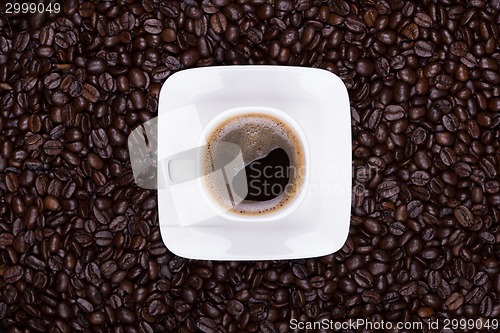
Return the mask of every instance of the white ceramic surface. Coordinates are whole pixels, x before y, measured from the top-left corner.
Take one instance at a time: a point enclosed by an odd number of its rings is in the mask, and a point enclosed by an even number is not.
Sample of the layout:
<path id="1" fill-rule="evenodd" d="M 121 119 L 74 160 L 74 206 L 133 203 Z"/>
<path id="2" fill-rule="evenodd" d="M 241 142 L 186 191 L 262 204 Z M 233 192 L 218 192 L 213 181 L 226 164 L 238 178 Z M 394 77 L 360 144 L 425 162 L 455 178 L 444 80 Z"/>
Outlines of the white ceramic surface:
<path id="1" fill-rule="evenodd" d="M 351 182 L 351 136 L 350 109 L 347 91 L 342 81 L 332 73 L 319 69 L 279 66 L 225 66 L 184 70 L 173 75 L 165 82 L 160 92 L 158 126 L 158 201 L 161 236 L 165 244 L 173 253 L 187 258 L 221 260 L 256 260 L 289 259 L 313 257 L 329 254 L 341 248 L 347 238 L 350 220 Z M 169 176 L 163 162 L 173 155 L 194 149 L 200 145 L 200 137 L 208 123 L 215 117 L 226 110 L 246 107 L 269 108 L 283 111 L 297 122 L 307 138 L 309 150 L 308 185 L 303 199 L 293 212 L 282 218 L 272 221 L 235 221 L 219 215 L 208 205 L 199 190 L 197 180 L 173 185 L 167 180 Z M 187 220 L 194 223 L 181 223 Z"/>
<path id="2" fill-rule="evenodd" d="M 236 214 L 224 210 L 210 199 L 210 194 L 208 194 L 204 185 L 201 177 L 198 178 L 199 187 L 208 205 L 220 215 L 224 218 L 233 221 L 253 223 L 279 220 L 288 216 L 300 206 L 307 192 L 309 176 L 309 147 L 306 135 L 300 125 L 293 117 L 282 111 L 273 108 L 265 107 L 252 106 L 250 107 L 240 107 L 227 110 L 218 114 L 208 122 L 204 128 L 200 137 L 199 147 L 206 144 L 206 139 L 215 128 L 226 120 L 238 115 L 253 113 L 260 113 L 273 116 L 285 122 L 288 126 L 292 128 L 301 141 L 304 154 L 304 160 L 305 164 L 304 173 L 304 181 L 298 193 L 294 196 L 289 204 L 285 207 L 274 212 L 260 215 L 247 216 Z M 198 165 L 200 165 L 199 160 L 202 155 L 198 156 Z M 233 198 L 237 194 L 233 192 L 232 194 Z M 237 167 L 238 171 L 243 167 Z M 198 174 L 202 173 L 198 169 Z"/>

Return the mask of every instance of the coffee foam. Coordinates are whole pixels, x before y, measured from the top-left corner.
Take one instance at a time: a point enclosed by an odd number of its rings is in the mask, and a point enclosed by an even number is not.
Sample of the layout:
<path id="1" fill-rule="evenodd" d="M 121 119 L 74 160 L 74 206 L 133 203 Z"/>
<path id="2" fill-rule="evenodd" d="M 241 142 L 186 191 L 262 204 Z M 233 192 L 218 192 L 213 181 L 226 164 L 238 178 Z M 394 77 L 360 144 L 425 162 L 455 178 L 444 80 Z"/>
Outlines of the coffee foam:
<path id="1" fill-rule="evenodd" d="M 207 146 L 202 165 L 203 174 L 207 175 L 205 184 L 213 198 L 225 209 L 237 214 L 252 215 L 270 213 L 286 206 L 297 193 L 303 182 L 304 153 L 302 145 L 296 133 L 282 120 L 268 114 L 256 113 L 249 113 L 229 118 L 215 128 L 206 138 Z M 208 175 L 215 169 L 225 165 L 230 161 L 219 148 L 226 142 L 237 144 L 241 150 L 245 166 L 256 160 L 263 158 L 276 148 L 282 148 L 288 155 L 290 162 L 290 168 L 296 172 L 290 172 L 290 179 L 285 191 L 275 198 L 267 201 L 254 202 L 245 200 L 235 206 L 222 179 L 218 179 L 212 175 Z M 214 161 L 222 161 L 216 167 Z"/>

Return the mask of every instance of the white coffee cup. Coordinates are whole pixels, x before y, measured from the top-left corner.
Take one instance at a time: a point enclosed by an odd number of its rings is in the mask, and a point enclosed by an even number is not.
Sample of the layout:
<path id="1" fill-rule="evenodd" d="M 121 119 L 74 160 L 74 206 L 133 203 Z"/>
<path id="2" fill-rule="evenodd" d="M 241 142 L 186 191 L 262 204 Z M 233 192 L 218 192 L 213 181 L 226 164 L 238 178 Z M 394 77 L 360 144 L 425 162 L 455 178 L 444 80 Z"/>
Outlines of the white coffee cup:
<path id="1" fill-rule="evenodd" d="M 298 208 L 306 195 L 309 182 L 310 166 L 309 149 L 307 139 L 303 130 L 296 120 L 285 112 L 277 109 L 266 107 L 240 107 L 226 110 L 218 114 L 207 122 L 202 128 L 197 147 L 165 159 L 162 164 L 165 170 L 167 185 L 171 191 L 179 219 L 181 225 L 190 225 L 217 216 L 228 220 L 242 222 L 263 222 L 280 220 L 286 217 Z M 297 192 L 286 206 L 271 212 L 250 215 L 236 214 L 219 204 L 209 191 L 202 173 L 202 162 L 204 155 L 207 137 L 221 124 L 227 120 L 236 116 L 253 113 L 262 114 L 272 116 L 282 121 L 294 131 L 302 145 L 304 156 L 304 170 L 300 170 L 304 179 Z M 236 175 L 229 170 L 240 170 L 245 167 L 240 151 L 230 163 L 232 167 L 226 168 L 226 176 L 230 178 Z M 232 191 L 231 196 L 239 198 L 235 203 L 242 202 L 242 198 Z"/>

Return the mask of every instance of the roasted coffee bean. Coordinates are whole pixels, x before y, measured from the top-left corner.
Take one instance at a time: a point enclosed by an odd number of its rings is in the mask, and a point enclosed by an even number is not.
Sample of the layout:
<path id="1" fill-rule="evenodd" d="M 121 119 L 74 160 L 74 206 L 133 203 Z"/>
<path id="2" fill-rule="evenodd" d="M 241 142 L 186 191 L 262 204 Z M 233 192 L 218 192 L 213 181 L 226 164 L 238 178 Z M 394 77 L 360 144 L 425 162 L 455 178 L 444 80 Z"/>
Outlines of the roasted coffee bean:
<path id="1" fill-rule="evenodd" d="M 431 57 L 434 53 L 434 49 L 432 45 L 428 42 L 422 41 L 418 41 L 415 43 L 414 50 L 415 52 L 418 56 L 423 57 Z"/>
<path id="2" fill-rule="evenodd" d="M 287 28 L 289 29 L 285 29 L 281 35 L 280 40 L 282 46 L 288 47 L 294 44 L 298 41 L 299 35 L 298 31 L 294 28 Z"/>
<path id="3" fill-rule="evenodd" d="M 472 171 L 470 165 L 460 161 L 454 165 L 453 169 L 459 177 L 468 177 L 471 175 Z"/>
<path id="4" fill-rule="evenodd" d="M 404 36 L 411 40 L 413 40 L 418 39 L 419 35 L 419 29 L 418 25 L 414 23 L 411 23 L 407 25 L 407 26 L 403 28 L 402 33 Z"/>
<path id="5" fill-rule="evenodd" d="M 109 231 L 100 231 L 95 234 L 96 244 L 100 246 L 106 246 L 110 245 L 113 241 L 112 233 Z"/>
<path id="6" fill-rule="evenodd" d="M 228 26 L 228 23 L 226 18 L 223 13 L 217 13 L 210 16 L 210 24 L 213 31 L 217 34 L 223 34 L 226 30 Z"/>
<path id="7" fill-rule="evenodd" d="M 63 145 L 61 141 L 57 140 L 49 140 L 44 143 L 43 148 L 44 152 L 48 155 L 53 155 L 51 156 L 59 155 L 63 150 Z"/>
<path id="8" fill-rule="evenodd" d="M 396 181 L 387 181 L 382 183 L 381 183 L 378 188 L 378 192 L 381 197 L 384 198 L 388 198 L 393 196 L 399 193 L 400 189 Z"/>
<path id="9" fill-rule="evenodd" d="M 475 287 L 469 291 L 465 296 L 464 300 L 466 303 L 475 304 L 479 304 L 484 298 L 486 293 L 482 287 Z"/>
<path id="10" fill-rule="evenodd" d="M 404 108 L 399 105 L 390 105 L 385 108 L 384 117 L 385 119 L 389 121 L 393 121 L 398 120 L 404 117 L 405 115 Z"/>
<path id="11" fill-rule="evenodd" d="M 294 9 L 294 5 L 292 1 L 290 0 L 278 0 L 275 5 L 276 10 L 286 12 L 291 11 Z"/>
<path id="12" fill-rule="evenodd" d="M 15 283 L 16 282 L 22 278 L 23 274 L 23 269 L 22 267 L 17 265 L 18 266 L 13 266 L 6 269 L 3 276 L 5 282 L 11 284 Z"/>
<path id="13" fill-rule="evenodd" d="M 373 277 L 371 273 L 365 270 L 359 270 L 354 274 L 354 278 L 358 285 L 362 287 L 363 288 L 368 288 L 372 286 L 373 282 Z"/>
<path id="14" fill-rule="evenodd" d="M 425 169 L 429 169 L 432 165 L 432 161 L 428 153 L 424 151 L 418 151 L 415 156 L 414 161 L 416 165 L 420 168 Z"/>
<path id="15" fill-rule="evenodd" d="M 105 72 L 99 76 L 99 86 L 103 89 L 108 92 L 113 92 L 116 88 L 116 84 L 114 78 L 109 73 Z M 74 92 L 76 93 L 76 89 L 78 89 L 77 87 Z"/>
<path id="16" fill-rule="evenodd" d="M 375 68 L 375 67 L 374 63 L 370 60 L 365 59 L 361 59 L 360 61 L 356 63 L 356 72 L 361 76 L 369 76 L 374 72 Z"/>
<path id="17" fill-rule="evenodd" d="M 394 222 L 389 226 L 389 230 L 393 235 L 400 236 L 403 234 L 406 229 L 406 228 L 402 223 L 398 222 Z"/>
<path id="18" fill-rule="evenodd" d="M 430 180 L 430 174 L 425 171 L 416 171 L 412 174 L 411 179 L 412 183 L 418 186 L 424 186 L 428 184 Z"/>
<path id="19" fill-rule="evenodd" d="M 409 202 L 407 206 L 408 216 L 415 218 L 421 215 L 424 209 L 422 202 L 418 201 L 419 200 L 416 200 Z"/>
<path id="20" fill-rule="evenodd" d="M 477 61 L 476 57 L 472 54 L 471 53 L 467 53 L 466 55 L 461 57 L 460 60 L 466 67 L 472 68 L 476 66 L 477 65 Z"/>
<path id="21" fill-rule="evenodd" d="M 459 128 L 460 124 L 459 120 L 456 115 L 455 115 L 451 113 L 449 114 L 444 115 L 442 119 L 443 125 L 448 131 L 452 132 L 456 132 Z"/>
<path id="22" fill-rule="evenodd" d="M 366 27 L 362 20 L 356 17 L 351 17 L 350 15 L 344 22 L 345 25 L 347 29 L 355 33 L 360 33 L 364 31 Z"/>
<path id="23" fill-rule="evenodd" d="M 107 135 L 105 131 L 101 128 L 98 129 L 93 131 L 92 130 L 91 137 L 94 144 L 97 148 L 105 148 L 108 144 L 109 143 Z"/>
<path id="24" fill-rule="evenodd" d="M 224 14 L 228 19 L 232 21 L 237 22 L 243 17 L 244 12 L 240 5 L 239 5 L 235 3 L 231 3 L 224 7 L 223 12 Z"/>
<path id="25" fill-rule="evenodd" d="M 174 42 L 176 39 L 176 32 L 174 29 L 170 28 L 166 28 L 160 33 L 161 37 L 164 42 L 169 43 Z"/>
<path id="26" fill-rule="evenodd" d="M 133 68 L 129 70 L 128 75 L 129 82 L 133 85 L 138 88 L 145 88 L 147 83 L 147 79 L 145 73 L 141 70 L 137 68 Z"/>
<path id="27" fill-rule="evenodd" d="M 99 57 L 92 57 L 87 61 L 87 65 L 86 67 L 89 72 L 93 74 L 99 74 L 105 71 L 106 65 L 106 63 L 104 59 Z"/>
<path id="28" fill-rule="evenodd" d="M 377 293 L 377 292 L 369 290 L 367 290 L 362 293 L 362 297 L 363 301 L 369 303 L 373 304 L 377 304 L 380 302 L 381 298 L 380 294 Z"/>
<path id="29" fill-rule="evenodd" d="M 236 300 L 229 300 L 227 306 L 227 311 L 232 315 L 238 317 L 243 313 L 244 309 L 243 304 L 240 302 Z"/>
<path id="30" fill-rule="evenodd" d="M 16 175 L 12 173 L 8 173 L 5 177 L 5 181 L 7 188 L 10 192 L 16 192 L 19 188 L 19 181 L 17 176 Z"/>
<path id="31" fill-rule="evenodd" d="M 457 157 L 455 153 L 452 149 L 448 147 L 444 147 L 440 152 L 439 154 L 442 162 L 447 166 L 452 166 L 456 163 L 457 159 Z"/>
<path id="32" fill-rule="evenodd" d="M 415 294 L 415 291 L 416 293 L 418 287 L 417 283 L 413 282 L 409 282 L 401 286 L 399 293 L 403 296 L 409 296 Z"/>
<path id="33" fill-rule="evenodd" d="M 53 196 L 48 196 L 43 199 L 44 207 L 48 209 L 48 210 L 55 211 L 59 210 L 61 207 L 59 202 L 57 198 Z"/>
<path id="34" fill-rule="evenodd" d="M 53 44 L 54 36 L 54 30 L 52 27 L 48 26 L 44 26 L 40 31 L 39 40 L 40 40 L 40 44 L 43 45 L 49 46 Z"/>
<path id="35" fill-rule="evenodd" d="M 148 19 L 144 21 L 144 30 L 149 33 L 154 34 L 158 34 L 163 31 L 163 26 L 161 21 L 157 19 Z"/>
<path id="36" fill-rule="evenodd" d="M 120 231 L 126 228 L 127 222 L 126 218 L 123 216 L 119 216 L 115 218 L 110 222 L 110 230 L 114 232 Z"/>
<path id="37" fill-rule="evenodd" d="M 56 73 L 51 73 L 50 75 L 46 76 L 44 80 L 44 84 L 47 89 L 56 89 L 59 85 L 61 82 L 61 78 L 60 74 Z"/>
<path id="38" fill-rule="evenodd" d="M 468 52 L 468 48 L 466 43 L 461 41 L 456 41 L 458 42 L 453 42 L 450 47 L 450 50 L 452 54 L 458 57 L 462 57 L 466 55 Z"/>
<path id="39" fill-rule="evenodd" d="M 464 206 L 460 206 L 454 209 L 454 215 L 458 222 L 458 223 L 464 227 L 471 227 L 474 222 L 474 219 L 472 214 L 468 208 Z"/>
<path id="40" fill-rule="evenodd" d="M 421 27 L 425 28 L 429 28 L 433 25 L 433 21 L 431 17 L 427 14 L 422 12 L 416 14 L 414 19 L 416 24 Z"/>
<path id="41" fill-rule="evenodd" d="M 94 87 L 93 85 L 87 83 L 83 85 L 82 90 L 82 96 L 86 99 L 91 102 L 96 102 L 99 100 L 100 96 L 99 90 Z"/>
<path id="42" fill-rule="evenodd" d="M 365 115 L 367 116 L 363 118 L 363 121 L 366 117 L 367 118 L 366 123 L 367 121 L 367 127 L 372 130 L 375 129 L 379 128 L 378 125 L 379 125 L 382 118 L 383 113 L 381 109 L 376 109 L 372 111 L 369 110 Z M 380 136 L 377 136 L 377 140 L 378 138 Z"/>
<path id="43" fill-rule="evenodd" d="M 185 67 L 189 67 L 194 65 L 195 64 L 200 60 L 200 56 L 197 50 L 193 49 L 190 49 L 181 54 L 180 59 L 182 63 Z"/>

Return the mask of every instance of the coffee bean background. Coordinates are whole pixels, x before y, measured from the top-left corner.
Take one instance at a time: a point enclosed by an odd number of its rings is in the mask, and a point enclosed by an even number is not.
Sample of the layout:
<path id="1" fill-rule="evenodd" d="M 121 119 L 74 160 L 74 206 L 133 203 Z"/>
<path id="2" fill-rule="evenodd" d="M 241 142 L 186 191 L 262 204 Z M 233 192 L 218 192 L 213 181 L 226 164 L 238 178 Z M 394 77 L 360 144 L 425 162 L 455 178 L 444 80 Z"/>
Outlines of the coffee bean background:
<path id="1" fill-rule="evenodd" d="M 380 1 L 258 0 L 115 1 L 103 2 L 67 0 L 60 14 L 0 15 L 0 325 L 8 332 L 288 332 L 291 317 L 301 321 L 368 319 L 372 321 L 423 321 L 439 318 L 498 318 L 500 314 L 500 73 L 500 2 L 496 0 Z M 142 123 L 156 116 L 160 86 L 172 73 L 191 67 L 234 64 L 273 64 L 316 67 L 337 73 L 347 86 L 352 107 L 353 197 L 350 235 L 344 247 L 335 254 L 313 259 L 283 261 L 227 262 L 189 260 L 172 255 L 161 242 L 155 191 L 140 189 L 133 180 L 126 143 L 128 134 Z"/>

